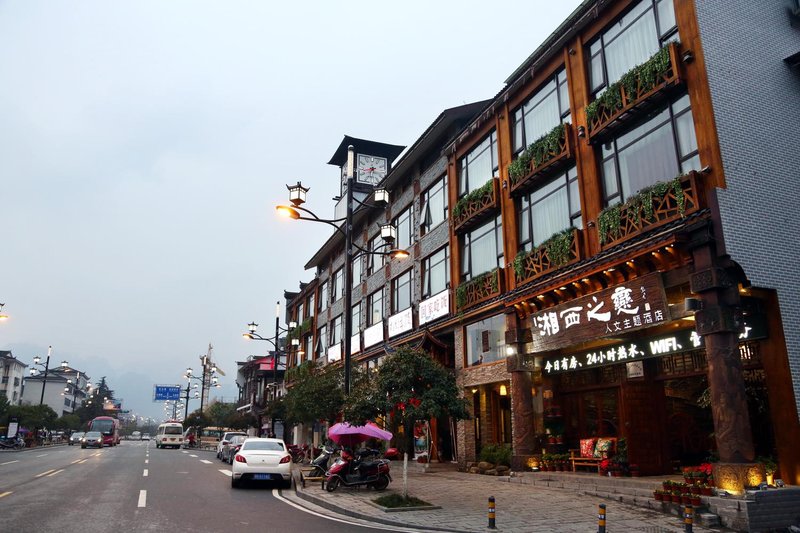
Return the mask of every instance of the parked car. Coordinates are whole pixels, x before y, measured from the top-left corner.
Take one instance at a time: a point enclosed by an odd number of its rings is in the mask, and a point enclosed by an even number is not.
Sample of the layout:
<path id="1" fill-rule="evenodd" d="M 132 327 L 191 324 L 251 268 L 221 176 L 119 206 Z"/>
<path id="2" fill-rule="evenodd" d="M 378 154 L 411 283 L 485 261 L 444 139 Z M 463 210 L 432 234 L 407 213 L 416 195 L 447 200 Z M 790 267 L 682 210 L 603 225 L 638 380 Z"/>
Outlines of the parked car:
<path id="1" fill-rule="evenodd" d="M 258 438 L 253 437 L 245 439 L 239 450 L 235 455 L 231 468 L 231 485 L 233 489 L 239 487 L 243 481 L 277 481 L 282 483 L 285 488 L 289 488 L 291 484 L 291 475 L 292 457 L 281 439 L 273 438 Z"/>
<path id="2" fill-rule="evenodd" d="M 143 433 L 141 436 L 141 440 L 145 440 L 149 441 L 150 439 L 151 438 L 149 433 Z"/>
<path id="3" fill-rule="evenodd" d="M 247 436 L 239 435 L 235 435 L 223 446 L 221 454 L 221 460 L 230 464 L 232 464 L 234 455 L 238 452 L 246 438 L 248 438 Z"/>
<path id="4" fill-rule="evenodd" d="M 81 439 L 81 448 L 93 447 L 102 448 L 103 446 L 103 436 L 101 432 L 97 431 L 88 431 Z"/>
<path id="5" fill-rule="evenodd" d="M 216 455 L 220 460 L 222 456 L 222 449 L 224 445 L 228 443 L 233 436 L 239 435 L 243 436 L 247 436 L 245 432 L 240 432 L 228 431 L 230 432 L 225 432 L 217 445 L 217 451 Z"/>
<path id="6" fill-rule="evenodd" d="M 142 435 L 140 431 L 133 431 L 130 436 L 130 439 L 133 440 L 138 440 L 136 441 L 142 440 Z"/>
<path id="7" fill-rule="evenodd" d="M 77 444 L 81 444 L 81 440 L 82 438 L 85 434 L 85 432 L 73 432 L 70 436 L 68 440 L 68 444 L 71 445 Z"/>

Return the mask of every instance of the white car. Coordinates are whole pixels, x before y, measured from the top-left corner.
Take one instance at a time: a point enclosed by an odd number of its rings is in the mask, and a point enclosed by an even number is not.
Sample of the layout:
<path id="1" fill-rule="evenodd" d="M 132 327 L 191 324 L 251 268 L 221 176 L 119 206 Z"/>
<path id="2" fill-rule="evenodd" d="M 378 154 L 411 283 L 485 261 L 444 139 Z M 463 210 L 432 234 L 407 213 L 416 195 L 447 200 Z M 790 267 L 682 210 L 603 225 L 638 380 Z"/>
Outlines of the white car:
<path id="1" fill-rule="evenodd" d="M 231 480 L 231 488 L 238 488 L 244 480 L 265 481 L 280 481 L 286 489 L 291 487 L 291 472 L 292 458 L 283 441 L 276 438 L 247 438 L 235 455 L 231 467 L 232 471 Z"/>
<path id="2" fill-rule="evenodd" d="M 236 431 L 228 431 L 230 432 L 225 432 L 217 445 L 216 456 L 218 459 L 222 459 L 222 448 L 227 444 L 228 444 L 233 436 L 241 435 L 246 437 L 248 435 L 244 432 Z"/>

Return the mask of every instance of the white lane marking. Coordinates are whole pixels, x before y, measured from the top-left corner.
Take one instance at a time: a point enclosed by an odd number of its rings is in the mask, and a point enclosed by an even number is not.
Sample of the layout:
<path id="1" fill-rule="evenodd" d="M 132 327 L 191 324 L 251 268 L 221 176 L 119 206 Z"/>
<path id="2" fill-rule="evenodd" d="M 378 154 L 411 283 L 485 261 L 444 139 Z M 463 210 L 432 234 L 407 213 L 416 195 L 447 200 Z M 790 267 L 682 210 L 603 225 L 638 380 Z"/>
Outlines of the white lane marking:
<path id="1" fill-rule="evenodd" d="M 35 475 L 36 478 L 41 477 L 49 474 L 53 472 L 55 470 L 53 469 L 46 471 L 42 473 Z"/>
<path id="2" fill-rule="evenodd" d="M 7 492 L 0 493 L 0 498 L 2 498 L 9 495 L 13 493 L 12 491 L 5 491 Z"/>
<path id="3" fill-rule="evenodd" d="M 137 507 L 141 508 L 146 507 L 146 497 L 147 491 L 145 490 L 140 490 L 139 496 L 138 503 Z"/>
<path id="4" fill-rule="evenodd" d="M 190 454 L 190 457 L 197 458 L 198 456 L 194 454 Z"/>
<path id="5" fill-rule="evenodd" d="M 145 459 L 145 464 L 149 464 L 149 459 Z"/>
<path id="6" fill-rule="evenodd" d="M 148 477 L 148 469 L 144 469 L 143 472 L 143 477 Z"/>
<path id="7" fill-rule="evenodd" d="M 51 477 L 55 475 L 59 474 L 59 473 L 64 471 L 64 469 L 60 469 L 56 471 L 49 474 L 48 473 L 48 477 Z"/>
<path id="8" fill-rule="evenodd" d="M 335 517 L 322 514 L 306 508 L 288 500 L 281 495 L 278 489 L 273 489 L 272 494 L 278 500 L 306 513 L 322 518 L 337 522 L 365 527 L 369 527 L 366 524 L 358 522 L 350 521 Z M 422 533 L 427 531 L 427 530 L 420 529 L 392 527 L 385 524 L 379 524 L 380 530 L 410 533 Z"/>
<path id="9" fill-rule="evenodd" d="M 189 452 L 185 450 L 181 450 L 181 453 L 188 454 Z"/>
<path id="10" fill-rule="evenodd" d="M 232 477 L 232 472 L 231 470 L 223 469 L 219 469 L 219 473 L 220 472 L 230 477 L 231 475 Z"/>
<path id="11" fill-rule="evenodd" d="M 85 461 L 85 459 L 80 459 L 73 461 L 69 464 L 74 464 L 79 463 L 83 461 Z"/>
<path id="12" fill-rule="evenodd" d="M 9 461 L 1 463 L 0 464 L 1 465 L 5 465 L 19 462 L 19 460 L 12 460 L 14 461 Z"/>
<path id="13" fill-rule="evenodd" d="M 212 464 L 212 462 L 204 459 L 203 459 L 199 461 L 206 464 Z"/>
<path id="14" fill-rule="evenodd" d="M 98 452 L 92 455 L 93 456 L 100 456 L 103 454 L 100 452 Z"/>
<path id="15" fill-rule="evenodd" d="M 84 459 L 82 459 L 78 461 L 78 464 L 82 464 L 88 461 L 88 458 Z"/>
<path id="16" fill-rule="evenodd" d="M 35 456 L 36 458 L 43 457 L 49 455 L 48 453 L 44 453 L 46 454 L 42 454 Z"/>

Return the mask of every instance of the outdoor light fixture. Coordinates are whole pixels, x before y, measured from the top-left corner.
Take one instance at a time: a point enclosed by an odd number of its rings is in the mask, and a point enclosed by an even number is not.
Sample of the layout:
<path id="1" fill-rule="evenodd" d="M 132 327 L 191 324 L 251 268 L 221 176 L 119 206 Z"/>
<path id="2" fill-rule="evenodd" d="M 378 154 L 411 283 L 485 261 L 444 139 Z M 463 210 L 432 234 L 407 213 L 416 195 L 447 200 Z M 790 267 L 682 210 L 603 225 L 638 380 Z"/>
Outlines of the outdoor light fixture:
<path id="1" fill-rule="evenodd" d="M 388 252 L 390 257 L 394 259 L 401 259 L 409 257 L 409 252 L 405 250 L 401 249 L 394 249 Z"/>
<path id="2" fill-rule="evenodd" d="M 300 340 L 297 338 L 292 338 L 291 341 L 291 345 L 294 347 L 298 347 L 300 344 Z"/>
<path id="3" fill-rule="evenodd" d="M 389 192 L 383 188 L 379 188 L 374 190 L 374 202 L 378 205 L 387 205 L 389 202 Z"/>
<path id="4" fill-rule="evenodd" d="M 44 370 L 40 400 L 40 405 L 42 405 L 48 376 L 50 358 L 52 354 L 52 346 L 48 346 L 48 354 L 44 364 L 41 364 L 41 357 L 35 356 L 33 360 L 33 366 L 43 366 Z M 31 368 L 30 371 L 31 376 L 38 375 L 38 370 L 35 368 Z M 61 362 L 62 368 L 66 369 L 70 365 L 65 360 Z"/>
<path id="5" fill-rule="evenodd" d="M 306 193 L 311 189 L 303 187 L 299 180 L 296 185 L 291 186 L 287 185 L 287 189 L 289 190 L 289 198 L 291 203 L 296 207 L 302 205 L 306 200 Z"/>
<path id="6" fill-rule="evenodd" d="M 8 319 L 9 318 L 8 315 L 4 314 L 2 311 L 3 308 L 5 304 L 4 303 L 0 303 L 0 321 L 3 321 Z"/>
<path id="7" fill-rule="evenodd" d="M 507 396 L 507 389 L 505 384 L 502 384 L 501 383 L 499 392 L 500 396 Z"/>
<path id="8" fill-rule="evenodd" d="M 387 243 L 393 243 L 396 238 L 396 229 L 393 225 L 389 224 L 380 225 L 380 234 L 382 239 Z"/>
<path id="9" fill-rule="evenodd" d="M 300 215 L 298 211 L 293 208 L 288 206 L 279 205 L 275 207 L 278 213 L 278 214 L 284 217 L 294 219 L 299 219 Z"/>

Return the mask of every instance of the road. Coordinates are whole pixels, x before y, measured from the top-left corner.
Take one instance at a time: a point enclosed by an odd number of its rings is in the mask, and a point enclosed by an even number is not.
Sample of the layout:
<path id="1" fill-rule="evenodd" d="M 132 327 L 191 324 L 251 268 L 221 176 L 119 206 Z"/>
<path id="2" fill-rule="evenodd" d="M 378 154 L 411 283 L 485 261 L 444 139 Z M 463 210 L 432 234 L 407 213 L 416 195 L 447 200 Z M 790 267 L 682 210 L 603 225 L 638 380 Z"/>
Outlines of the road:
<path id="1" fill-rule="evenodd" d="M 75 529 L 84 533 L 106 533 L 110 531 L 162 531 L 199 533 L 244 530 L 258 531 L 347 532 L 387 531 L 387 526 L 369 527 L 353 519 L 331 517 L 299 508 L 276 488 L 269 485 L 254 485 L 240 489 L 231 489 L 229 466 L 217 460 L 213 453 L 168 449 L 156 449 L 152 441 L 123 441 L 119 447 L 96 449 L 82 449 L 78 446 L 61 446 L 0 453 L 0 515 L 5 531 L 61 532 Z"/>

